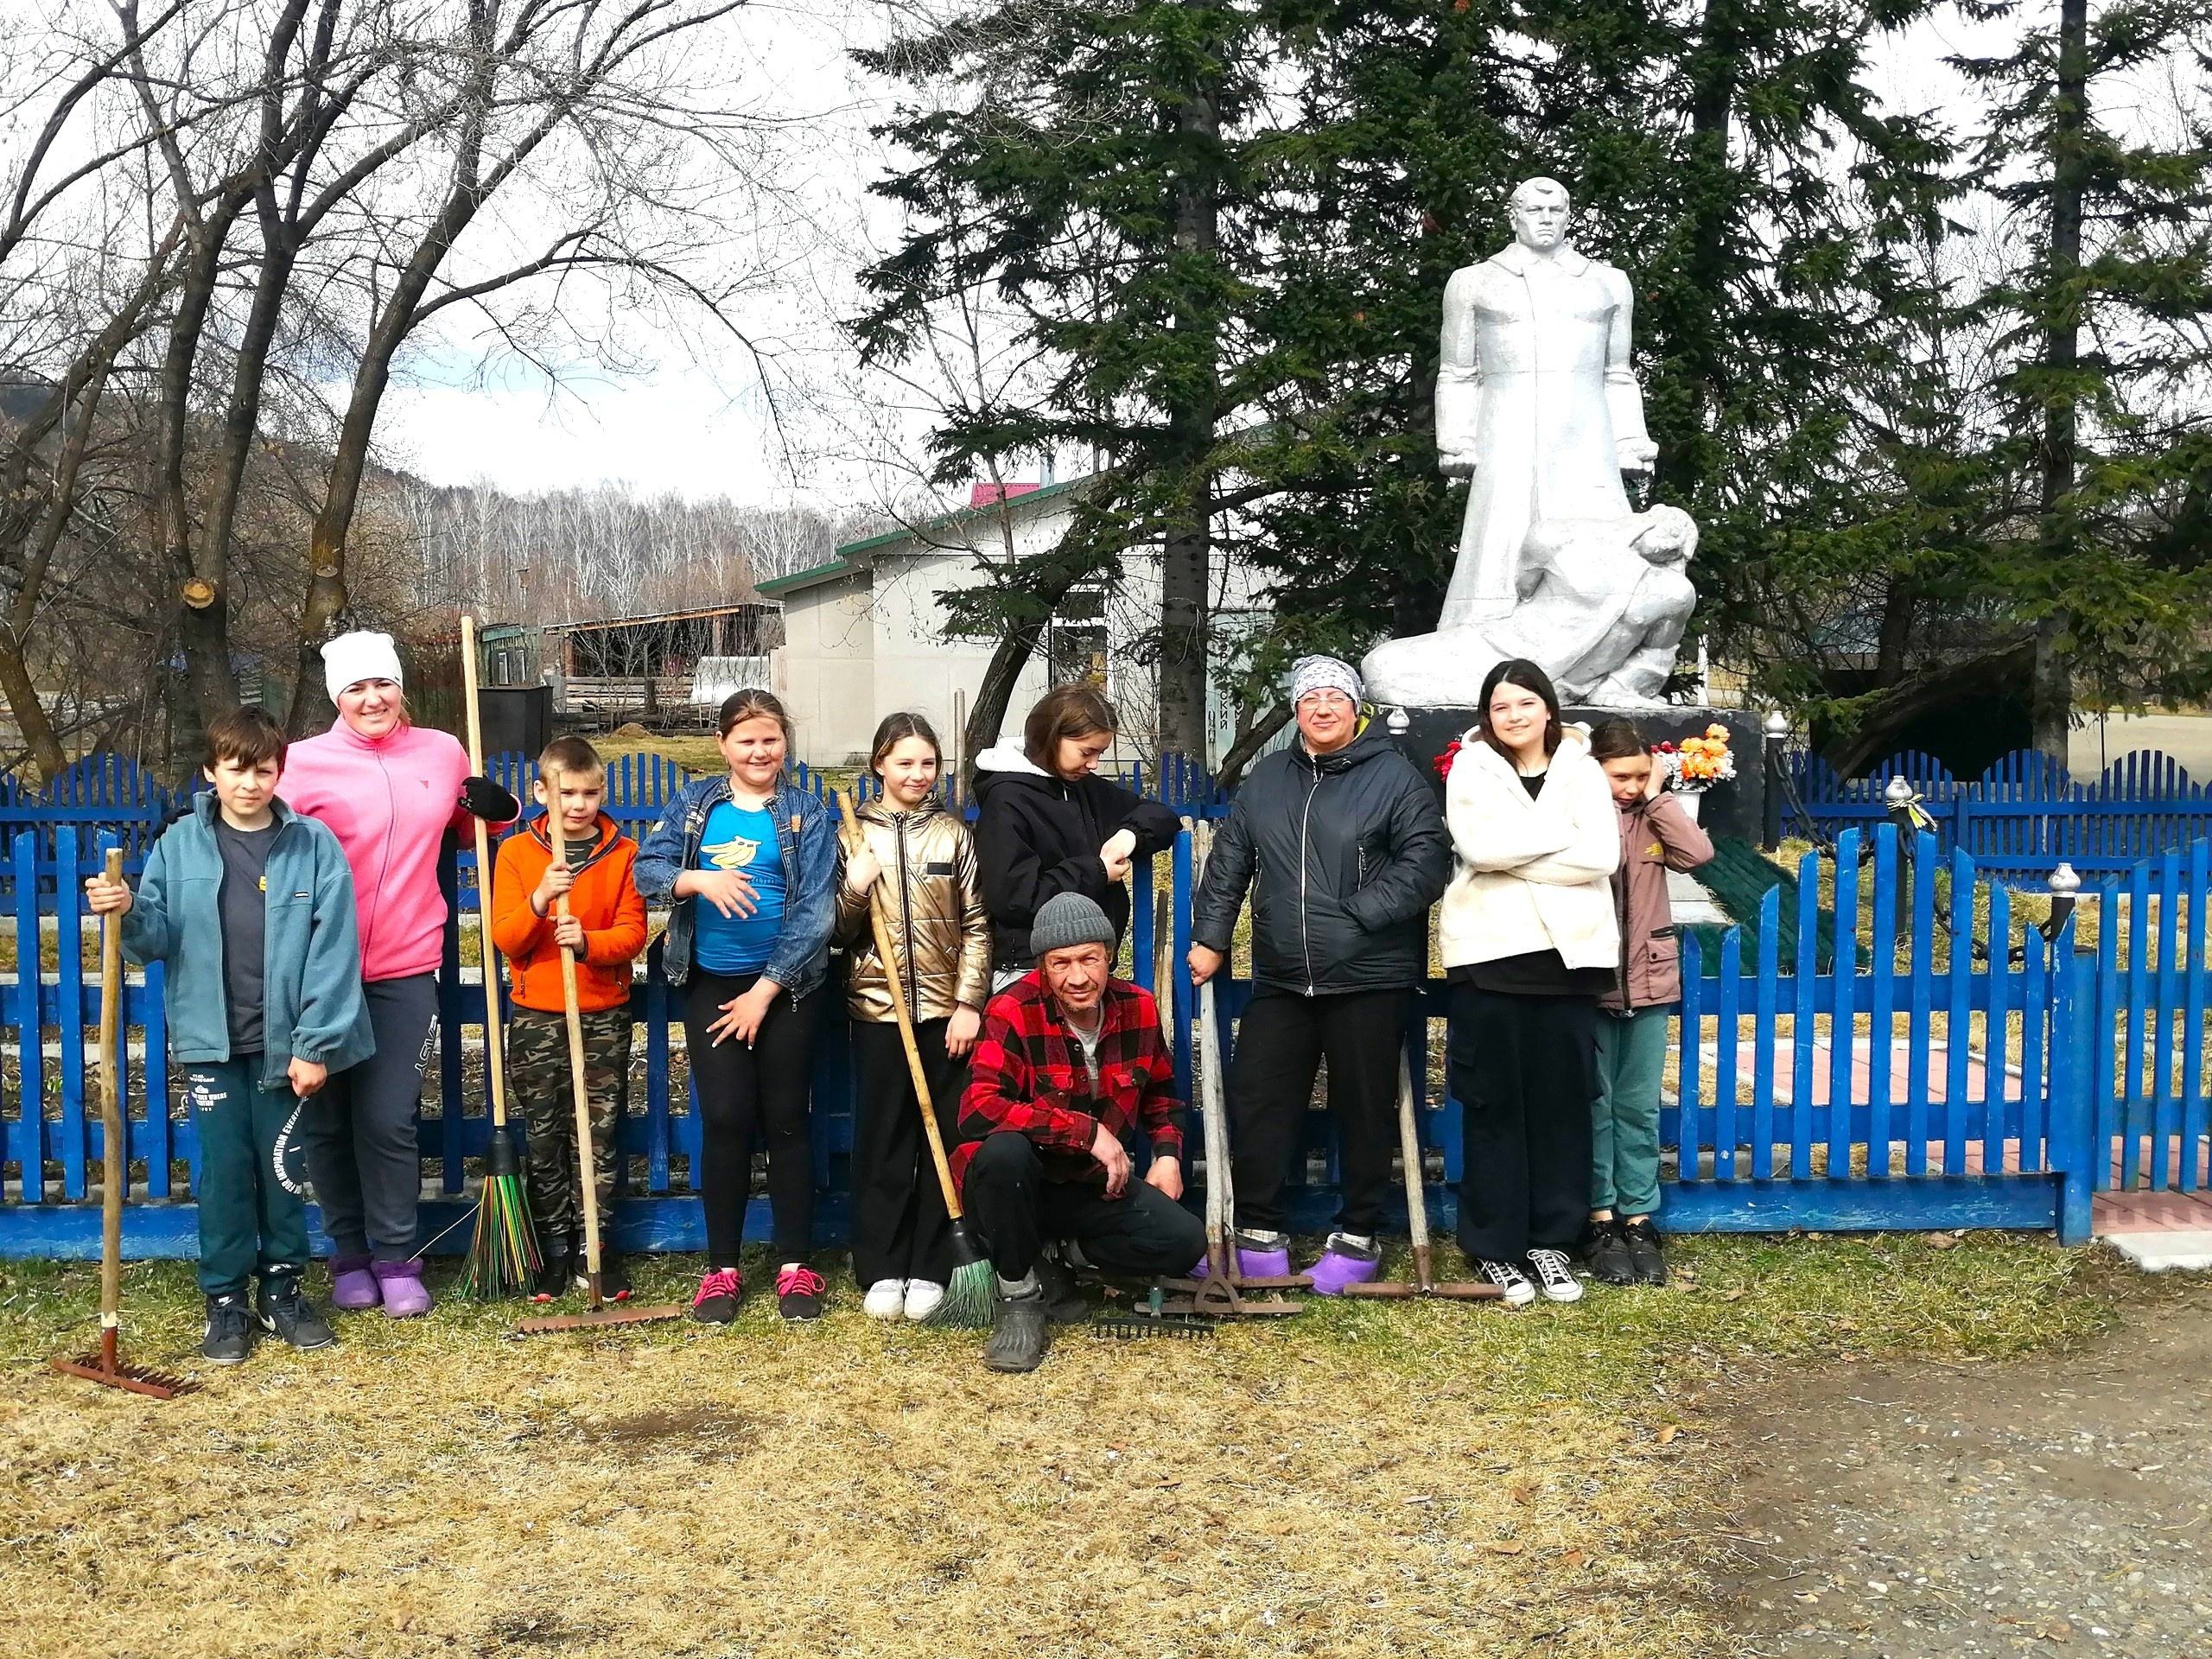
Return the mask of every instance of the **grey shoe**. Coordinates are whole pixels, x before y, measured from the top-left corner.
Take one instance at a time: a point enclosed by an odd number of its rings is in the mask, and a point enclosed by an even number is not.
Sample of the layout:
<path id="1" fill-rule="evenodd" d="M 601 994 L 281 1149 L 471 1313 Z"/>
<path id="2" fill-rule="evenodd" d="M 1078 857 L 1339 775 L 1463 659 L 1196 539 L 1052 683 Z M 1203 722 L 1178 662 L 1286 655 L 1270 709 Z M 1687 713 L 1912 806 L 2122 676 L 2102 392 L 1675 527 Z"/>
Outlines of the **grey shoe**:
<path id="1" fill-rule="evenodd" d="M 1023 1373 L 1037 1370 L 1051 1344 L 1046 1299 L 1041 1293 L 1001 1299 L 994 1330 L 984 1351 L 984 1364 L 994 1371 Z"/>

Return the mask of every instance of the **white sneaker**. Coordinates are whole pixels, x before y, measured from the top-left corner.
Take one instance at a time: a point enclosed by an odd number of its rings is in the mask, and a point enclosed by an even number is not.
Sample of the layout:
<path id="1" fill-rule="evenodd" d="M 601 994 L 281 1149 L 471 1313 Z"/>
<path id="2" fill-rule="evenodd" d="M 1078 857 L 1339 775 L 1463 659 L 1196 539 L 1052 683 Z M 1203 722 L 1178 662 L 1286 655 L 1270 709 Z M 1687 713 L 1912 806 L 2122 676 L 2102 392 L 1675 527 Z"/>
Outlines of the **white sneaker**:
<path id="1" fill-rule="evenodd" d="M 1571 1270 L 1567 1255 L 1562 1251 L 1548 1248 L 1529 1250 L 1527 1261 L 1536 1276 L 1541 1293 L 1545 1299 L 1554 1303 L 1572 1303 L 1581 1300 L 1585 1288 Z"/>
<path id="2" fill-rule="evenodd" d="M 1486 1279 L 1502 1288 L 1503 1304 L 1513 1308 L 1525 1306 L 1533 1303 L 1536 1296 L 1535 1288 L 1514 1263 L 1482 1258 L 1476 1264 Z"/>
<path id="3" fill-rule="evenodd" d="M 887 1278 L 874 1282 L 865 1294 L 862 1309 L 868 1318 L 882 1320 L 896 1320 L 901 1317 L 908 1291 L 908 1281 Z"/>
<path id="4" fill-rule="evenodd" d="M 918 1323 L 925 1321 L 933 1314 L 944 1301 L 946 1292 L 944 1287 L 933 1281 L 915 1280 L 907 1282 L 904 1293 L 904 1316 L 907 1320 Z"/>

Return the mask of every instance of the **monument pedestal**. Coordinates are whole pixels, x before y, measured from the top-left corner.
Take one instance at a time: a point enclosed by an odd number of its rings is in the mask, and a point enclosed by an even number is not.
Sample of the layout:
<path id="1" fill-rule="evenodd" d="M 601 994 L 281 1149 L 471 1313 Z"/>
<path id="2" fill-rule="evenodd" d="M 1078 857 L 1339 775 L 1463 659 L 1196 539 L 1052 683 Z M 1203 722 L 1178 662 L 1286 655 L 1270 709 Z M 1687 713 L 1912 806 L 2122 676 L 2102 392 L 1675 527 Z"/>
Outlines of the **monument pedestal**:
<path id="1" fill-rule="evenodd" d="M 1711 786 L 1697 806 L 1699 821 L 1711 836 L 1731 836 L 1758 844 L 1764 830 L 1765 778 L 1763 760 L 1763 721 L 1758 715 L 1745 710 L 1672 707 L 1625 710 L 1568 709 L 1564 718 L 1592 727 L 1613 717 L 1631 719 L 1651 744 L 1700 735 L 1715 721 L 1726 727 L 1737 770 L 1736 779 Z M 1433 763 L 1449 744 L 1478 721 L 1473 708 L 1407 708 L 1408 728 L 1393 740 L 1434 787 L 1440 804 L 1444 788 Z"/>

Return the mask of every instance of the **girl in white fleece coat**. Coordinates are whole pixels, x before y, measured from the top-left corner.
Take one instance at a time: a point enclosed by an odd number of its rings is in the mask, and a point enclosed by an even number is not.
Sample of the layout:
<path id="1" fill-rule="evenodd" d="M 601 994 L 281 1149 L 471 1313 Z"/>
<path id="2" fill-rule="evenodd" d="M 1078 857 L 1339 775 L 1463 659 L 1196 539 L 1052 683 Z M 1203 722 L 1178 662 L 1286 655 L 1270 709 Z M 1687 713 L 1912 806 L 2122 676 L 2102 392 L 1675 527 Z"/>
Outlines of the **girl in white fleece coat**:
<path id="1" fill-rule="evenodd" d="M 1485 679 L 1478 702 L 1484 718 L 1463 737 L 1446 776 L 1446 815 L 1458 865 L 1440 908 L 1440 945 L 1451 986 L 1448 1082 L 1463 1110 L 1464 1163 L 1458 1225 L 1462 1249 L 1513 1305 L 1577 1300 L 1582 1292 L 1568 1265 L 1586 1224 L 1598 999 L 1612 987 L 1619 948 L 1610 879 L 1619 861 L 1618 813 L 1582 728 L 1562 727 L 1557 693 L 1541 667 L 1518 658 L 1497 664 Z"/>

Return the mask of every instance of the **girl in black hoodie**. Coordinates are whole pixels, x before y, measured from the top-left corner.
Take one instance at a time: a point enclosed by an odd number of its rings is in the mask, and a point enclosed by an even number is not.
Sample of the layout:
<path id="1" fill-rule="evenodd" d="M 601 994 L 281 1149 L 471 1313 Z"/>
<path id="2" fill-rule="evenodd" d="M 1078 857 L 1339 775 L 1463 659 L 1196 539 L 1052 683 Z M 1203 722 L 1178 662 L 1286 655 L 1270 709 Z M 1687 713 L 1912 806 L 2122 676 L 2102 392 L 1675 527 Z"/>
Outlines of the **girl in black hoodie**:
<path id="1" fill-rule="evenodd" d="M 975 835 L 986 906 L 994 927 L 995 990 L 1035 966 L 1028 937 L 1035 914 L 1046 900 L 1063 891 L 1082 893 L 1101 905 L 1119 938 L 1126 934 L 1130 911 L 1126 880 L 1133 860 L 1172 846 L 1180 822 L 1166 806 L 1141 798 L 1096 773 L 1099 759 L 1111 745 L 1118 724 L 1111 703 L 1095 686 L 1077 683 L 1052 689 L 1033 708 L 1026 720 L 1021 750 L 1001 744 L 976 756 L 974 790 L 980 810 Z"/>

